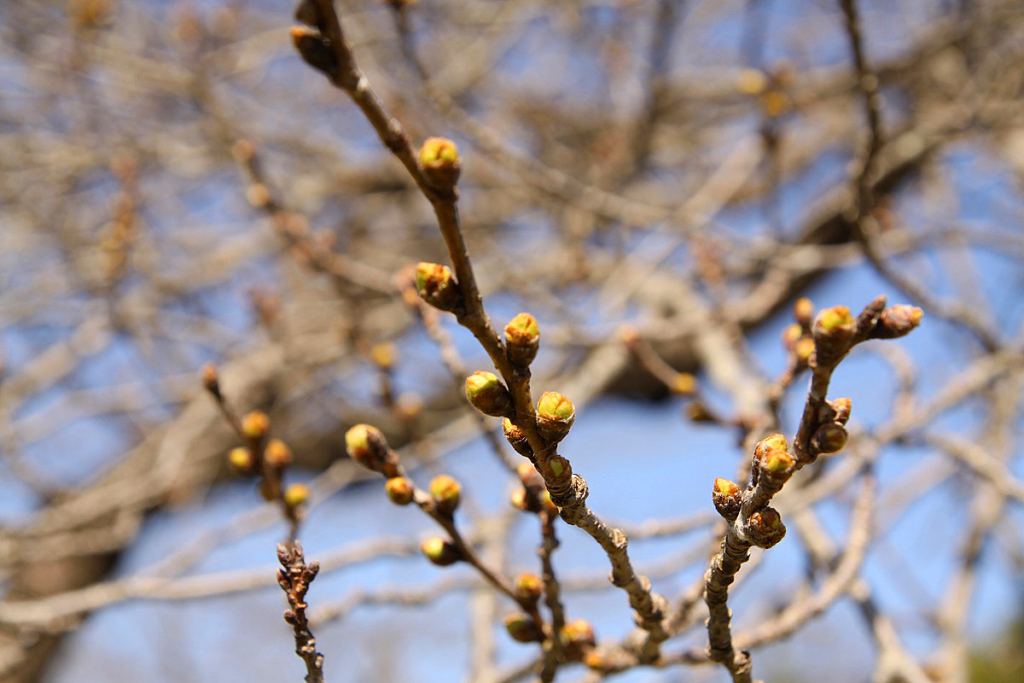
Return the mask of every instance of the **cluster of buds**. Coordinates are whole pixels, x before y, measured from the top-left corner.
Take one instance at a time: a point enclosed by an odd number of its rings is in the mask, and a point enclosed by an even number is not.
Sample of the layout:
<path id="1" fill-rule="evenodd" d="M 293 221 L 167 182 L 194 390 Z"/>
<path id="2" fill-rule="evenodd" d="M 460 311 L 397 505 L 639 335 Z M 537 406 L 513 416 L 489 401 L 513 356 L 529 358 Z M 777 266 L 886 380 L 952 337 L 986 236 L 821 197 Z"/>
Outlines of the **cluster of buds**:
<path id="1" fill-rule="evenodd" d="M 284 620 L 290 625 L 298 629 L 304 629 L 309 628 L 305 613 L 307 605 L 305 598 L 310 585 L 317 575 L 320 569 L 318 561 L 306 564 L 301 544 L 296 540 L 290 549 L 278 543 L 277 550 L 277 555 L 282 568 L 278 570 L 278 583 L 285 593 L 290 608 L 284 612 Z"/>
<path id="2" fill-rule="evenodd" d="M 463 304 L 462 292 L 453 272 L 448 266 L 426 262 L 419 262 L 416 267 L 415 280 L 417 293 L 424 302 L 439 310 L 452 312 L 460 310 Z"/>
<path id="3" fill-rule="evenodd" d="M 905 336 L 919 325 L 923 314 L 920 308 L 902 304 L 885 309 L 886 297 L 879 296 L 866 306 L 856 319 L 845 306 L 839 306 L 822 310 L 815 319 L 813 333 L 816 349 L 816 365 L 820 367 L 833 367 L 855 344 L 868 339 L 892 339 Z"/>
<path id="4" fill-rule="evenodd" d="M 514 405 L 512 397 L 508 390 L 502 382 L 495 374 L 485 371 L 478 371 L 468 377 L 465 383 L 466 396 L 471 405 L 485 415 L 496 417 L 508 417 L 514 413 Z"/>
<path id="5" fill-rule="evenodd" d="M 428 185 L 437 190 L 453 190 L 461 172 L 461 161 L 456 144 L 447 138 L 431 137 L 424 141 L 419 153 L 419 160 L 420 168 Z"/>
<path id="6" fill-rule="evenodd" d="M 573 403 L 563 395 L 557 392 L 548 391 L 542 394 L 537 404 L 536 409 L 537 428 L 541 436 L 549 443 L 556 443 L 562 440 L 568 433 L 575 419 L 575 411 Z"/>
<path id="7" fill-rule="evenodd" d="M 380 431 L 374 427 L 366 424 L 360 424 L 349 429 L 345 436 L 346 448 L 349 455 L 354 461 L 372 471 L 380 473 L 389 478 L 402 476 L 398 465 L 398 456 L 388 445 L 386 439 Z"/>
<path id="8" fill-rule="evenodd" d="M 783 343 L 792 360 L 792 366 L 794 370 L 801 370 L 808 367 L 815 349 L 815 343 L 811 326 L 814 315 L 813 303 L 807 297 L 802 297 L 795 302 L 793 309 L 795 322 L 786 328 L 783 333 Z"/>
<path id="9" fill-rule="evenodd" d="M 511 500 L 512 506 L 524 511 L 535 513 L 557 514 L 557 508 L 552 501 L 546 488 L 544 480 L 532 464 L 524 462 L 520 464 L 517 471 L 521 485 L 512 491 Z"/>
<path id="10" fill-rule="evenodd" d="M 521 367 L 528 367 L 536 356 L 539 348 L 540 336 L 538 323 L 532 315 L 524 312 L 515 316 L 505 327 L 505 335 L 506 353 L 510 361 L 514 364 Z"/>
<path id="11" fill-rule="evenodd" d="M 430 537 L 421 544 L 421 550 L 425 557 L 434 565 L 443 567 L 451 565 L 459 561 L 464 559 L 463 555 L 458 546 L 451 541 L 440 537 Z"/>

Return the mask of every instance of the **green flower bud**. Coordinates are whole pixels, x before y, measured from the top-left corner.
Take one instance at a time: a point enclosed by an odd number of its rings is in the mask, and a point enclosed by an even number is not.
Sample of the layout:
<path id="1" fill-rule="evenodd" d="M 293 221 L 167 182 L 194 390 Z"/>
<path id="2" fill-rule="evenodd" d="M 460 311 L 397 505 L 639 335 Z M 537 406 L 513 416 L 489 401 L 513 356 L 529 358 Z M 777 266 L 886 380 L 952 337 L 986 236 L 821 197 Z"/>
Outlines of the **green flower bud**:
<path id="1" fill-rule="evenodd" d="M 513 410 L 513 401 L 511 395 L 504 385 L 495 374 L 484 371 L 478 371 L 468 377 L 465 383 L 466 396 L 472 406 L 484 414 L 496 417 L 504 417 L 511 414 Z"/>
<path id="2" fill-rule="evenodd" d="M 456 145 L 450 140 L 438 137 L 431 137 L 424 142 L 419 154 L 420 166 L 428 185 L 440 190 L 451 190 L 457 182 L 461 169 L 461 163 Z"/>
<path id="3" fill-rule="evenodd" d="M 571 401 L 560 393 L 554 392 L 545 392 L 540 398 L 537 405 L 537 427 L 540 434 L 547 442 L 556 443 L 562 440 L 568 433 L 575 419 L 575 410 Z"/>
<path id="4" fill-rule="evenodd" d="M 433 537 L 428 539 L 421 544 L 421 550 L 430 562 L 438 566 L 448 566 L 462 559 L 461 553 L 456 545 L 447 540 L 440 537 Z"/>
<path id="5" fill-rule="evenodd" d="M 347 431 L 345 438 L 347 452 L 352 459 L 361 465 L 372 471 L 379 472 L 383 470 L 385 464 L 389 458 L 390 450 L 382 433 L 374 427 L 366 424 L 358 424 Z"/>
<path id="6" fill-rule="evenodd" d="M 446 266 L 434 263 L 420 262 L 416 268 L 416 290 L 421 299 L 431 306 L 443 311 L 453 311 L 462 306 L 462 292 L 451 269 Z"/>
<path id="7" fill-rule="evenodd" d="M 524 431 L 512 423 L 512 421 L 506 417 L 502 421 L 504 436 L 516 452 L 525 457 L 532 458 L 533 452 Z"/>
<path id="8" fill-rule="evenodd" d="M 528 367 L 537 354 L 539 347 L 539 327 L 535 318 L 530 313 L 520 313 L 509 322 L 505 329 L 506 350 L 509 360 L 522 367 Z"/>
<path id="9" fill-rule="evenodd" d="M 533 618 L 526 614 L 517 612 L 507 615 L 504 619 L 504 624 L 509 634 L 513 640 L 523 643 L 538 642 L 542 641 L 544 637 L 543 631 Z"/>
<path id="10" fill-rule="evenodd" d="M 920 324 L 923 314 L 922 309 L 907 305 L 897 305 L 883 311 L 871 333 L 869 338 L 884 339 L 890 339 L 905 336 Z"/>
<path id="11" fill-rule="evenodd" d="M 824 424 L 817 429 L 812 436 L 811 441 L 812 447 L 817 451 L 821 453 L 834 453 L 840 451 L 845 445 L 848 438 L 848 434 L 844 426 L 833 422 Z"/>
<path id="12" fill-rule="evenodd" d="M 403 506 L 410 504 L 414 499 L 414 487 L 411 481 L 405 477 L 393 477 L 388 479 L 385 484 L 385 490 L 390 501 L 396 505 Z"/>
<path id="13" fill-rule="evenodd" d="M 529 573 L 521 573 L 515 578 L 514 585 L 517 594 L 526 600 L 537 601 L 541 596 L 543 592 L 543 583 L 540 578 L 533 574 Z"/>
<path id="14" fill-rule="evenodd" d="M 728 480 L 721 478 L 716 478 L 714 483 L 713 494 L 713 503 L 718 513 L 725 519 L 729 521 L 735 520 L 740 510 L 742 499 L 742 493 L 739 487 L 734 483 Z"/>
<path id="15" fill-rule="evenodd" d="M 842 358 L 849 350 L 856 334 L 857 328 L 856 322 L 846 306 L 836 306 L 821 310 L 816 318 L 812 329 L 818 365 L 832 366 Z"/>
<path id="16" fill-rule="evenodd" d="M 459 505 L 461 493 L 461 488 L 458 482 L 448 475 L 439 475 L 432 480 L 430 484 L 429 489 L 437 510 L 441 514 L 449 516 L 453 514 Z"/>

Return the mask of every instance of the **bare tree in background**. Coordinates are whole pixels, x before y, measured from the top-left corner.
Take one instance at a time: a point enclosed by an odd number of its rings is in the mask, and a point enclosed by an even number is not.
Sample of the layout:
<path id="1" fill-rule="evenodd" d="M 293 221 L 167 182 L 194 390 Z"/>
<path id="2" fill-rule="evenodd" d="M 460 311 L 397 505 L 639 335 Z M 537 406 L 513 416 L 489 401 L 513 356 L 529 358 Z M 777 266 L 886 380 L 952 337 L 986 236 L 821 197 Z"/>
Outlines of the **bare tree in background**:
<path id="1" fill-rule="evenodd" d="M 984 555 L 997 545 L 1019 571 L 1023 564 L 1021 455 L 1024 126 L 1024 8 L 1012 1 L 913 4 L 632 1 L 581 3 L 303 0 L 292 18 L 277 2 L 7 1 L 0 10 L 0 261 L 4 367 L 0 382 L 0 441 L 4 494 L 17 501 L 0 526 L 0 681 L 42 681 L 61 641 L 95 612 L 129 600 L 200 601 L 280 584 L 289 602 L 285 617 L 310 681 L 348 681 L 345 648 L 312 635 L 364 605 L 416 606 L 467 590 L 472 635 L 464 680 L 599 680 L 642 667 L 750 681 L 758 675 L 758 647 L 783 641 L 839 603 L 852 604 L 874 647 L 873 681 L 968 681 L 970 614 Z M 721 476 L 702 500 L 657 500 L 661 519 L 614 524 L 588 496 L 586 458 L 561 438 L 586 422 L 586 405 L 606 396 L 680 401 L 689 419 L 735 436 L 736 449 L 713 455 Z M 921 610 L 932 651 L 912 652 L 900 616 L 888 612 L 862 571 L 866 558 L 913 504 L 951 482 L 961 486 L 936 523 L 935 547 L 951 562 L 944 591 Z M 420 506 L 439 534 L 428 540 L 379 538 L 313 551 L 300 545 L 312 508 L 383 473 L 390 502 Z M 239 475 L 253 481 L 268 503 L 187 542 L 142 572 L 111 574 L 151 514 L 211 495 Z M 313 579 L 357 564 L 421 553 L 448 569 L 435 584 L 332 594 Z M 459 502 L 480 483 L 443 475 L 444 454 L 480 435 L 480 454 L 506 470 L 515 506 L 497 516 Z M 244 536 L 283 524 L 279 577 L 267 569 L 194 573 L 206 555 Z M 889 370 L 879 395 L 846 399 L 828 391 L 849 352 L 877 355 Z M 624 638 L 603 637 L 573 615 L 574 594 L 596 586 L 619 597 Z M 803 294 L 859 266 L 882 281 L 895 307 L 870 292 L 812 304 Z M 781 591 L 750 570 L 781 541 L 805 555 L 801 585 Z M 577 535 L 593 537 L 610 563 L 594 575 L 558 571 L 560 543 Z M 536 575 L 513 576 L 508 556 L 516 525 L 532 524 L 538 550 Z M 682 552 L 648 568 L 630 556 L 642 541 L 696 532 Z M 923 322 L 911 336 L 946 345 L 952 369 L 921 368 L 898 340 Z M 778 367 L 758 361 L 751 339 L 781 316 L 788 318 Z M 442 381 L 428 382 L 401 358 L 424 330 Z M 758 619 L 733 623 L 728 602 L 735 580 L 756 585 Z M 879 479 L 879 462 L 921 448 L 928 452 L 910 471 Z M 514 667 L 499 662 L 496 623 L 525 644 Z M 697 566 L 708 572 L 681 591 L 667 592 L 657 580 Z M 892 402 L 877 424 L 857 421 L 860 400 Z M 820 519 L 826 505 L 841 506 L 849 522 L 836 537 Z M 495 299 L 531 314 L 497 320 Z M 292 478 L 297 467 L 319 472 L 307 487 Z M 935 391 L 920 389 L 937 372 L 945 379 Z M 960 187 L 966 158 L 975 187 Z M 893 570 L 884 579 L 898 588 L 907 576 Z M 623 489 L 644 498 L 642 480 Z M 809 661 L 814 681 L 831 677 Z"/>

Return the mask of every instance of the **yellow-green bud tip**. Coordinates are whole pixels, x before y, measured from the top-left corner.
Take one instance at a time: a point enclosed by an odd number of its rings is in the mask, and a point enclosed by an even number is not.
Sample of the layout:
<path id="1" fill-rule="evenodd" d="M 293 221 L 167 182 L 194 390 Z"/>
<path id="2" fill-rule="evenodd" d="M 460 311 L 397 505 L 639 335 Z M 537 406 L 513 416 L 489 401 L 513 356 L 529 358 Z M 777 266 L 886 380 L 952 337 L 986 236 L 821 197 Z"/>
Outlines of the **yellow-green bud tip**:
<path id="1" fill-rule="evenodd" d="M 424 142 L 419 153 L 419 160 L 422 167 L 427 168 L 440 168 L 453 166 L 459 162 L 459 156 L 456 144 L 447 138 L 431 137 Z"/>
<path id="2" fill-rule="evenodd" d="M 715 492 L 721 495 L 730 497 L 737 495 L 740 491 L 739 487 L 733 482 L 723 478 L 716 478 L 714 482 L 714 488 Z"/>
<path id="3" fill-rule="evenodd" d="M 818 324 L 824 332 L 830 332 L 838 328 L 851 326 L 854 324 L 854 320 L 848 308 L 844 306 L 836 306 L 830 308 L 824 309 L 819 313 L 818 320 Z"/>
<path id="4" fill-rule="evenodd" d="M 506 335 L 508 337 L 524 338 L 529 340 L 539 336 L 539 327 L 535 318 L 531 314 L 523 312 L 517 315 L 509 322 L 505 329 Z"/>
<path id="5" fill-rule="evenodd" d="M 293 508 L 303 504 L 308 500 L 309 490 L 307 485 L 300 483 L 295 483 L 288 486 L 284 493 L 284 501 L 287 506 Z"/>
<path id="6" fill-rule="evenodd" d="M 385 490 L 388 497 L 391 502 L 397 505 L 407 505 L 413 501 L 414 497 L 414 488 L 411 481 L 404 477 L 394 477 L 387 480 L 385 484 Z"/>
<path id="7" fill-rule="evenodd" d="M 541 397 L 537 405 L 537 413 L 543 417 L 560 421 L 567 421 L 573 418 L 575 413 L 573 403 L 563 395 L 557 392 L 545 392 Z"/>
<path id="8" fill-rule="evenodd" d="M 253 458 L 249 450 L 244 447 L 236 447 L 229 452 L 228 459 L 232 467 L 242 472 L 248 471 L 253 466 Z"/>

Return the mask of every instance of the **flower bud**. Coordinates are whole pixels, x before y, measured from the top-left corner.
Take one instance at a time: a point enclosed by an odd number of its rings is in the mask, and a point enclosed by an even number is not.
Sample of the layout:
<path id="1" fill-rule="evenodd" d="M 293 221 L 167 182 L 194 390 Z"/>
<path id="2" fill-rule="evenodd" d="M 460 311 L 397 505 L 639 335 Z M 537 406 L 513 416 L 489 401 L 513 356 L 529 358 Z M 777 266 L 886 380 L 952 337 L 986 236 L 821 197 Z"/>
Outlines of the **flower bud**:
<path id="1" fill-rule="evenodd" d="M 798 360 L 803 364 L 809 364 L 811 356 L 814 352 L 816 347 L 814 340 L 812 337 L 805 336 L 800 338 L 795 345 L 794 349 L 794 353 Z"/>
<path id="2" fill-rule="evenodd" d="M 419 161 L 424 177 L 429 185 L 437 189 L 452 189 L 457 182 L 461 169 L 460 159 L 456 145 L 450 140 L 438 137 L 431 137 L 424 142 L 419 153 Z"/>
<path id="3" fill-rule="evenodd" d="M 268 416 L 262 411 L 252 411 L 243 417 L 241 427 L 243 434 L 248 438 L 254 440 L 259 440 L 265 437 L 270 427 L 270 421 Z"/>
<path id="4" fill-rule="evenodd" d="M 553 485 L 562 484 L 568 482 L 571 478 L 572 474 L 572 470 L 570 462 L 566 458 L 556 455 L 548 458 L 541 466 L 543 475 L 546 483 Z"/>
<path id="5" fill-rule="evenodd" d="M 381 342 L 373 346 L 370 351 L 370 357 L 374 364 L 382 370 L 389 370 L 393 368 L 397 354 L 396 348 L 394 344 L 390 342 Z"/>
<path id="6" fill-rule="evenodd" d="M 448 475 L 439 475 L 432 480 L 429 487 L 430 492 L 438 512 L 444 515 L 449 516 L 454 513 L 460 503 L 461 488 L 458 482 Z"/>
<path id="7" fill-rule="evenodd" d="M 524 431 L 512 423 L 512 421 L 506 417 L 502 421 L 504 436 L 516 452 L 525 457 L 532 458 L 533 452 L 526 435 Z"/>
<path id="8" fill-rule="evenodd" d="M 742 493 L 739 487 L 734 483 L 728 480 L 721 478 L 716 478 L 714 483 L 713 494 L 713 503 L 718 513 L 725 519 L 729 521 L 735 520 L 739 512 L 742 501 Z"/>
<path id="9" fill-rule="evenodd" d="M 358 424 L 347 431 L 345 438 L 347 451 L 352 460 L 373 471 L 382 471 L 384 465 L 388 458 L 390 450 L 382 433 L 376 428 L 366 424 Z"/>
<path id="10" fill-rule="evenodd" d="M 785 328 L 782 335 L 782 339 L 784 346 L 787 350 L 793 350 L 799 340 L 803 337 L 804 331 L 800 324 L 794 323 Z"/>
<path id="11" fill-rule="evenodd" d="M 782 540 L 786 533 L 786 529 L 777 510 L 768 507 L 761 511 L 753 513 L 747 521 L 747 537 L 752 544 L 765 549 L 770 548 Z"/>
<path id="12" fill-rule="evenodd" d="M 816 348 L 818 364 L 832 365 L 836 362 L 848 351 L 856 333 L 856 322 L 846 306 L 836 306 L 821 310 L 815 320 L 812 330 Z"/>
<path id="13" fill-rule="evenodd" d="M 236 447 L 231 450 L 228 455 L 229 462 L 234 469 L 242 473 L 246 473 L 250 472 L 254 464 L 254 460 L 252 454 L 248 448 L 242 447 Z"/>
<path id="14" fill-rule="evenodd" d="M 508 357 L 514 364 L 523 367 L 528 367 L 537 354 L 539 347 L 539 327 L 535 318 L 530 313 L 520 313 L 509 322 L 505 329 L 506 348 Z"/>
<path id="15" fill-rule="evenodd" d="M 540 578 L 533 574 L 529 573 L 521 573 L 515 578 L 514 585 L 517 594 L 524 599 L 535 601 L 539 600 L 543 592 L 543 583 Z"/>
<path id="16" fill-rule="evenodd" d="M 779 450 L 788 451 L 788 442 L 783 434 L 778 433 L 769 436 L 759 441 L 754 450 L 754 458 L 759 460 L 770 451 L 775 450 Z"/>
<path id="17" fill-rule="evenodd" d="M 834 416 L 833 420 L 839 424 L 845 426 L 849 419 L 852 407 L 852 402 L 850 398 L 838 398 L 828 402 L 828 404 L 833 412 Z"/>
<path id="18" fill-rule="evenodd" d="M 460 307 L 462 302 L 462 294 L 453 272 L 446 266 L 434 263 L 420 262 L 416 268 L 416 290 L 420 297 L 428 304 L 442 311 L 453 311 Z"/>
<path id="19" fill-rule="evenodd" d="M 448 566 L 462 559 L 461 554 L 457 546 L 447 540 L 440 537 L 433 537 L 428 539 L 421 544 L 421 550 L 430 562 L 438 566 Z"/>
<path id="20" fill-rule="evenodd" d="M 575 419 L 575 411 L 572 402 L 560 393 L 554 392 L 545 392 L 540 398 L 537 405 L 537 427 L 540 434 L 546 441 L 553 443 L 561 441 L 568 433 Z"/>
<path id="21" fill-rule="evenodd" d="M 759 460 L 759 466 L 762 472 L 770 476 L 775 475 L 779 476 L 783 475 L 790 474 L 795 461 L 787 451 L 779 449 L 775 449 L 767 452 Z"/>
<path id="22" fill-rule="evenodd" d="M 396 505 L 403 506 L 407 505 L 414 500 L 414 488 L 412 483 L 407 477 L 393 477 L 388 479 L 385 484 L 386 493 L 391 502 Z"/>
<path id="23" fill-rule="evenodd" d="M 290 508 L 295 508 L 307 502 L 309 493 L 308 486 L 301 483 L 295 483 L 288 486 L 284 493 L 284 502 Z"/>
<path id="24" fill-rule="evenodd" d="M 504 624 L 509 634 L 513 640 L 523 643 L 540 642 L 545 638 L 542 630 L 532 617 L 523 613 L 518 612 L 507 615 L 504 619 Z"/>
<path id="25" fill-rule="evenodd" d="M 524 462 L 517 467 L 517 475 L 524 486 L 538 490 L 544 487 L 544 480 L 532 463 Z"/>
<path id="26" fill-rule="evenodd" d="M 295 26 L 291 28 L 290 32 L 293 44 L 300 55 L 306 63 L 331 78 L 336 74 L 338 67 L 336 56 L 329 41 L 317 31 L 311 28 Z"/>
<path id="27" fill-rule="evenodd" d="M 517 509 L 530 512 L 535 512 L 538 510 L 531 510 L 531 499 L 524 487 L 518 487 L 510 493 L 510 503 Z"/>
<path id="28" fill-rule="evenodd" d="M 812 436 L 811 441 L 812 447 L 817 451 L 821 453 L 834 453 L 840 451 L 845 446 L 848 436 L 846 429 L 841 425 L 833 422 L 829 422 L 819 427 Z"/>
<path id="29" fill-rule="evenodd" d="M 289 447 L 281 439 L 273 439 L 268 442 L 264 452 L 264 460 L 270 466 L 279 469 L 286 467 L 292 462 L 292 453 Z"/>
<path id="30" fill-rule="evenodd" d="M 871 333 L 869 338 L 884 339 L 890 339 L 904 336 L 917 327 L 922 319 L 923 311 L 919 308 L 907 305 L 897 305 L 883 311 Z"/>
<path id="31" fill-rule="evenodd" d="M 696 379 L 692 374 L 685 372 L 679 372 L 673 378 L 671 386 L 669 387 L 673 394 L 688 396 L 693 395 L 697 389 L 697 383 Z"/>
<path id="32" fill-rule="evenodd" d="M 478 371 L 468 377 L 465 383 L 466 396 L 472 406 L 484 414 L 496 417 L 505 417 L 513 412 L 513 403 L 511 395 L 504 385 L 495 374 L 484 371 Z"/>
<path id="33" fill-rule="evenodd" d="M 814 315 L 814 306 L 810 299 L 805 297 L 800 297 L 795 303 L 793 309 L 794 318 L 800 325 L 805 326 L 810 324 Z"/>
<path id="34" fill-rule="evenodd" d="M 217 399 L 220 400 L 221 394 L 218 371 L 212 363 L 207 363 L 202 367 L 201 376 L 204 389 Z"/>
<path id="35" fill-rule="evenodd" d="M 594 632 L 590 624 L 586 620 L 578 619 L 564 625 L 560 634 L 566 658 L 572 661 L 580 661 L 587 652 L 594 648 L 596 641 Z"/>

